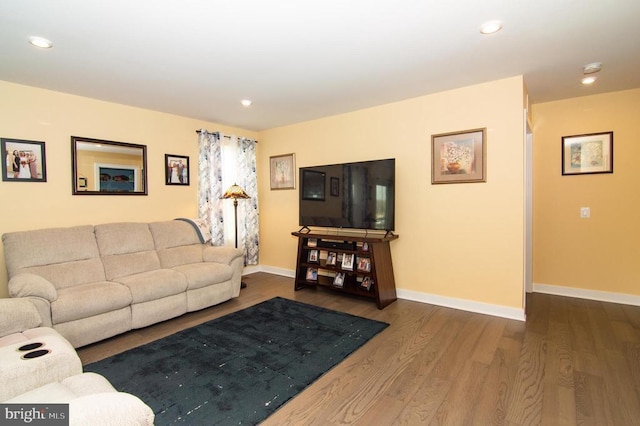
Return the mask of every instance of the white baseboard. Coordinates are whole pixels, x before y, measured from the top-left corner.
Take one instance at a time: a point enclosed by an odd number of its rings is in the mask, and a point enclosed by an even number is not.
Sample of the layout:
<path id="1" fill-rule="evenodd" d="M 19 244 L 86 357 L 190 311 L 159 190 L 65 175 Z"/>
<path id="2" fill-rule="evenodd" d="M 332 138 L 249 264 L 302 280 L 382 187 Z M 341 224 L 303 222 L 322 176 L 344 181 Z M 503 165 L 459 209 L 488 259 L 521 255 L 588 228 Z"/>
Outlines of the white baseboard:
<path id="1" fill-rule="evenodd" d="M 533 292 L 555 295 L 578 298 L 599 301 L 623 304 L 629 305 L 640 306 L 640 296 L 621 293 L 606 292 L 602 291 L 568 287 L 552 285 L 533 283 Z"/>
<path id="2" fill-rule="evenodd" d="M 446 307 L 476 313 L 494 316 L 521 321 L 526 321 L 526 315 L 523 309 L 513 308 L 462 299 L 454 298 L 401 289 L 396 289 L 398 298 Z"/>
<path id="3" fill-rule="evenodd" d="M 522 321 L 525 321 L 526 317 L 523 309 L 518 309 L 472 301 L 441 296 L 401 289 L 396 289 L 398 298 L 462 310 L 477 313 L 495 316 Z M 264 272 L 291 278 L 295 278 L 295 271 L 290 269 L 270 267 L 271 266 L 256 265 L 258 266 L 245 267 L 244 274 L 259 272 Z"/>

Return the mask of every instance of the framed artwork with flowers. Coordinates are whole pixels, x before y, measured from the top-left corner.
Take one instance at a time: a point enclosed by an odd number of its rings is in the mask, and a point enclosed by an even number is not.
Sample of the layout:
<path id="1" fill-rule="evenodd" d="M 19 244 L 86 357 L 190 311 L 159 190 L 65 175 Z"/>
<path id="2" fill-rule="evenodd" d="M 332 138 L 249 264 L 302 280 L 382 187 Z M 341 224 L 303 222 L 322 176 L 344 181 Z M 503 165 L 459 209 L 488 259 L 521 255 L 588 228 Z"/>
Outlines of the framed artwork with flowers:
<path id="1" fill-rule="evenodd" d="M 597 173 L 613 173 L 613 131 L 587 134 L 562 137 L 562 175 L 596 174 Z"/>
<path id="2" fill-rule="evenodd" d="M 479 128 L 470 130 L 432 135 L 432 184 L 486 182 L 486 128 Z"/>

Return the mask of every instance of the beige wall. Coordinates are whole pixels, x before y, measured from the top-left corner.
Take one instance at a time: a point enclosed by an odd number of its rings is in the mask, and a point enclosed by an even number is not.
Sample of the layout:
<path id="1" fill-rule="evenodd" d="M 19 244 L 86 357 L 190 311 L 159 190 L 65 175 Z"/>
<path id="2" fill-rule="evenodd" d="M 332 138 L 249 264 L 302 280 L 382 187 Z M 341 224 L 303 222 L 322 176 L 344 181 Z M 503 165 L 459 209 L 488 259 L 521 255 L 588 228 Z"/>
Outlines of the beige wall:
<path id="1" fill-rule="evenodd" d="M 261 264 L 294 271 L 297 241 L 290 233 L 298 229 L 298 179 L 296 175 L 296 190 L 269 190 L 269 157 L 294 152 L 296 156 L 296 167 L 396 157 L 396 232 L 400 238 L 391 243 L 397 288 L 404 290 L 521 309 L 523 305 L 524 209 L 523 80 L 520 76 L 440 93 L 350 113 L 260 132 L 259 182 L 260 202 Z M 431 134 L 487 127 L 487 183 L 431 185 Z"/>
<path id="2" fill-rule="evenodd" d="M 640 296 L 638 281 L 640 275 L 640 264 L 638 255 L 640 198 L 638 164 L 640 149 L 637 123 L 640 116 L 640 89 L 631 90 L 533 105 L 534 129 L 534 283 L 541 284 Z M 561 176 L 561 137 L 566 136 L 601 132 L 614 131 L 614 174 Z M 591 219 L 581 219 L 579 215 L 579 207 L 591 207 Z"/>
<path id="3" fill-rule="evenodd" d="M 0 182 L 0 199 L 4 200 L 0 218 L 0 233 L 38 228 L 124 221 L 141 221 L 168 220 L 178 217 L 195 217 L 197 213 L 197 184 L 186 186 L 165 186 L 164 153 L 190 156 L 191 180 L 197 183 L 197 135 L 194 130 L 201 128 L 255 138 L 256 133 L 212 123 L 50 91 L 0 81 L 0 137 L 46 142 L 47 183 L 17 182 Z M 147 145 L 148 161 L 149 196 L 71 196 L 71 135 Z M 7 297 L 6 272 L 3 249 L 0 244 L 0 297 Z"/>

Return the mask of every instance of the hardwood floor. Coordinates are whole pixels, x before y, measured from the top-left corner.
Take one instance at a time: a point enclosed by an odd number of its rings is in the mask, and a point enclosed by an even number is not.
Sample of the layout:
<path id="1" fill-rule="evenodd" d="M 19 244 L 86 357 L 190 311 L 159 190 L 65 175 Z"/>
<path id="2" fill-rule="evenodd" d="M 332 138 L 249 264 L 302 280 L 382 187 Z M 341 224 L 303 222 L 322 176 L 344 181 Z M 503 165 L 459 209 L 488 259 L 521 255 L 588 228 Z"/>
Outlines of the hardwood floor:
<path id="1" fill-rule="evenodd" d="M 140 330 L 135 331 L 80 349 L 79 354 L 84 364 L 101 359 L 203 322 L 252 305 L 275 296 L 279 296 L 387 322 L 389 327 L 266 419 L 264 425 L 331 425 L 335 424 L 392 425 L 443 424 L 452 425 L 631 425 L 640 423 L 640 307 L 622 305 L 539 294 L 529 294 L 526 323 L 403 300 L 399 300 L 382 310 L 378 310 L 372 301 L 353 298 L 320 289 L 293 290 L 293 279 L 262 273 L 245 276 L 248 287 L 241 291 L 240 297 L 229 302 Z"/>

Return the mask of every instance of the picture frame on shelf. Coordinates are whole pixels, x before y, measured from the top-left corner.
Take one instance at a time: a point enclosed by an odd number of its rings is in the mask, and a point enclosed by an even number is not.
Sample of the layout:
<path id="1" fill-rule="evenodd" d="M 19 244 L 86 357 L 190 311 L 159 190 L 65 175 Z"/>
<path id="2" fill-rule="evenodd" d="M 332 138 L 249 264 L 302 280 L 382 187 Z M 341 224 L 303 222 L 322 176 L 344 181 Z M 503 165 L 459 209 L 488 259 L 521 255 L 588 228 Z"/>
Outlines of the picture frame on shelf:
<path id="1" fill-rule="evenodd" d="M 310 247 L 317 247 L 317 239 L 315 238 L 309 238 L 307 241 L 307 246 Z"/>
<path id="2" fill-rule="evenodd" d="M 306 280 L 309 281 L 317 281 L 318 277 L 318 272 L 317 268 L 307 268 L 306 275 Z"/>
<path id="3" fill-rule="evenodd" d="M 333 285 L 337 287 L 341 287 L 341 289 L 344 285 L 345 275 L 345 273 L 340 272 L 339 274 L 338 272 L 334 278 Z"/>
<path id="4" fill-rule="evenodd" d="M 361 287 L 367 290 L 370 290 L 373 284 L 373 280 L 371 277 L 367 276 L 365 276 L 361 284 Z"/>
<path id="5" fill-rule="evenodd" d="M 479 128 L 469 130 L 432 135 L 432 184 L 467 183 L 486 182 L 486 128 Z"/>
<path id="6" fill-rule="evenodd" d="M 326 265 L 331 266 L 336 266 L 337 256 L 336 252 L 328 252 L 327 256 Z"/>
<path id="7" fill-rule="evenodd" d="M 165 154 L 165 185 L 176 185 L 189 186 L 190 182 L 189 157 L 180 155 L 169 154 Z"/>
<path id="8" fill-rule="evenodd" d="M 354 266 L 354 254 L 350 253 L 344 253 L 343 255 L 341 267 L 343 269 L 352 271 Z"/>
<path id="9" fill-rule="evenodd" d="M 313 263 L 318 263 L 319 259 L 319 253 L 317 249 L 312 249 L 314 250 L 310 250 L 308 254 L 308 262 Z"/>
<path id="10" fill-rule="evenodd" d="M 358 257 L 356 260 L 357 266 L 357 270 L 361 272 L 370 272 L 371 270 L 371 259 L 368 257 Z"/>
<path id="11" fill-rule="evenodd" d="M 278 155 L 270 157 L 270 190 L 278 190 L 295 189 L 295 153 L 290 153 L 288 154 Z"/>
<path id="12" fill-rule="evenodd" d="M 613 131 L 567 136 L 562 136 L 562 175 L 600 174 L 605 173 L 613 173 Z"/>
<path id="13" fill-rule="evenodd" d="M 6 158 L 2 162 L 2 180 L 9 182 L 47 182 L 46 163 L 46 157 L 45 142 L 5 138 L 1 138 L 1 148 Z"/>

